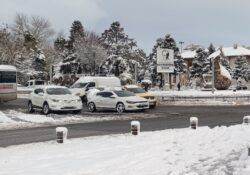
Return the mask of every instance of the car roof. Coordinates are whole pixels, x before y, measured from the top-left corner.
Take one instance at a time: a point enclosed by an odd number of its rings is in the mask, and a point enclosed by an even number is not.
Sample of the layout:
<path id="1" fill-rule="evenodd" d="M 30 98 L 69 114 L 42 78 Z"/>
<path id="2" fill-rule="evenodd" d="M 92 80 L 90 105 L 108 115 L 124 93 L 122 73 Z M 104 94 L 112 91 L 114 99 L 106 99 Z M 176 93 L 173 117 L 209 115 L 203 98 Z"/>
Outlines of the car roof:
<path id="1" fill-rule="evenodd" d="M 41 86 L 36 86 L 35 89 L 40 88 L 45 88 L 43 89 L 52 88 L 68 88 L 64 86 L 50 85 L 39 85 Z"/>

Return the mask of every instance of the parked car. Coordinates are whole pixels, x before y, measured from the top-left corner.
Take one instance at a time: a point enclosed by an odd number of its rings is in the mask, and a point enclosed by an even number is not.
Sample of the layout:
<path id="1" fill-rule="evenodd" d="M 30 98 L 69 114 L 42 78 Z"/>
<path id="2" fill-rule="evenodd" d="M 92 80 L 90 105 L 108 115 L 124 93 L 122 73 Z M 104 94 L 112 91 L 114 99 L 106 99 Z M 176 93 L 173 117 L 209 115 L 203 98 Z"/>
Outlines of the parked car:
<path id="1" fill-rule="evenodd" d="M 71 92 L 76 95 L 81 97 L 81 98 L 83 102 L 87 102 L 87 97 L 86 95 L 88 90 L 91 89 L 95 88 L 112 87 L 121 87 L 121 83 L 119 78 L 115 77 L 95 77 L 88 76 L 84 77 L 80 77 L 70 88 Z"/>
<path id="2" fill-rule="evenodd" d="M 247 86 L 245 85 L 238 85 L 237 87 L 236 85 L 236 90 L 247 90 Z"/>
<path id="3" fill-rule="evenodd" d="M 134 93 L 128 91 L 122 90 L 106 91 L 104 90 L 92 95 L 92 96 L 88 101 L 88 108 L 90 112 L 93 112 L 97 110 L 104 110 L 106 109 L 111 110 L 115 110 L 119 113 L 121 113 L 125 111 L 140 110 L 144 110 L 149 108 L 149 102 L 144 98 L 136 96 L 135 95 Z"/>
<path id="4" fill-rule="evenodd" d="M 149 101 L 149 104 L 151 108 L 154 108 L 155 107 L 157 102 L 155 96 L 154 96 L 150 93 L 146 91 L 142 88 L 135 85 L 125 85 L 124 87 L 125 89 L 134 93 L 135 93 L 135 95 L 145 98 Z"/>
<path id="5" fill-rule="evenodd" d="M 34 88 L 29 97 L 28 104 L 28 112 L 33 113 L 35 108 L 40 108 L 45 115 L 49 114 L 52 111 L 74 111 L 72 112 L 77 113 L 81 112 L 82 108 L 82 103 L 80 97 L 73 95 L 67 87 L 59 86 L 41 86 Z"/>

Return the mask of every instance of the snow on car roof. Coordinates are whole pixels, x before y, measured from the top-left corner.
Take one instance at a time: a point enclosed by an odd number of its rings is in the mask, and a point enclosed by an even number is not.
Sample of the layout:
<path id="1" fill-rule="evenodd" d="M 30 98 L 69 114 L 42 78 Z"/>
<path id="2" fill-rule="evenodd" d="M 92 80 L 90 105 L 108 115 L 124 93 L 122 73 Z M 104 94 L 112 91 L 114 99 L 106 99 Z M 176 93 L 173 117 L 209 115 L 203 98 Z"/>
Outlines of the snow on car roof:
<path id="1" fill-rule="evenodd" d="M 36 88 L 47 88 L 45 89 L 50 88 L 68 88 L 64 86 L 52 85 L 38 85 L 40 86 L 36 86 Z"/>

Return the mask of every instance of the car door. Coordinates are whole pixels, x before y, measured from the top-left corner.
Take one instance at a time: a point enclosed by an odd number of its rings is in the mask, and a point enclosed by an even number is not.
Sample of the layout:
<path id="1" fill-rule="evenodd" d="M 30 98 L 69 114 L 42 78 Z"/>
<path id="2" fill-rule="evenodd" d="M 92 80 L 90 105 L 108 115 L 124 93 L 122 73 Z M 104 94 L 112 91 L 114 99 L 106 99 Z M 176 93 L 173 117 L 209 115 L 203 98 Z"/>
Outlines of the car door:
<path id="1" fill-rule="evenodd" d="M 114 109 L 116 106 L 116 101 L 113 97 L 114 94 L 111 92 L 105 92 L 104 95 L 104 107 L 110 109 Z"/>
<path id="2" fill-rule="evenodd" d="M 40 88 L 39 91 L 37 100 L 38 106 L 42 107 L 44 102 L 45 96 L 45 92 L 43 88 Z"/>
<path id="3" fill-rule="evenodd" d="M 33 93 L 32 96 L 32 100 L 31 98 L 33 105 L 40 107 L 41 107 L 40 100 L 41 102 L 41 92 L 42 92 L 44 91 L 40 88 L 36 88 Z"/>
<path id="4" fill-rule="evenodd" d="M 98 92 L 93 100 L 97 108 L 103 108 L 104 104 L 104 100 L 105 92 Z"/>

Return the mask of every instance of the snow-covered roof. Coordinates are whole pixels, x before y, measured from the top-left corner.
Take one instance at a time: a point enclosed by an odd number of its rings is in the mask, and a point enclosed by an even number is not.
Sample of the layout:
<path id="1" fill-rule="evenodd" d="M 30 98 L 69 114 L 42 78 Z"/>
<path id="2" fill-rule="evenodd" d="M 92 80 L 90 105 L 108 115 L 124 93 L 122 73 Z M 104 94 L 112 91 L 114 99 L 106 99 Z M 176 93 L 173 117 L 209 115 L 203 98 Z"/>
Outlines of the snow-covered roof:
<path id="1" fill-rule="evenodd" d="M 3 71 L 16 71 L 16 67 L 9 65 L 0 65 L 0 70 Z"/>
<path id="2" fill-rule="evenodd" d="M 226 47 L 222 48 L 222 50 L 224 54 L 224 56 L 228 57 L 233 56 L 250 56 L 250 50 L 239 46 L 237 48 L 231 47 Z M 209 58 L 213 58 L 211 57 L 215 58 L 219 56 L 220 55 L 220 51 L 218 48 L 217 51 L 210 55 Z"/>
<path id="3" fill-rule="evenodd" d="M 183 50 L 182 54 L 181 52 L 181 56 L 183 59 L 187 59 L 194 58 L 196 55 L 196 51 L 188 50 Z"/>
<path id="4" fill-rule="evenodd" d="M 138 88 L 138 86 L 136 85 L 126 85 L 123 87 L 128 88 Z"/>

